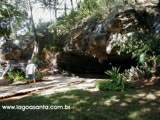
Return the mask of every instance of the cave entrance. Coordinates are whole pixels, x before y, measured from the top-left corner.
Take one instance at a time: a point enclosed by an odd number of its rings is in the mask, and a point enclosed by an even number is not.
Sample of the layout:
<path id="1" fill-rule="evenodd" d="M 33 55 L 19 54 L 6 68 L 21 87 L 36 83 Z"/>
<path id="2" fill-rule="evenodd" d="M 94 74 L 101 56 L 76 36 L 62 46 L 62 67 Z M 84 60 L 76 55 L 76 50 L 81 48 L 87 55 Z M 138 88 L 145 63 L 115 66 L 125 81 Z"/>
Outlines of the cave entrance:
<path id="1" fill-rule="evenodd" d="M 110 57 L 106 60 L 101 63 L 97 60 L 99 59 L 90 56 L 82 55 L 79 54 L 79 55 L 72 53 L 61 53 L 57 60 L 58 68 L 59 68 L 66 71 L 76 74 L 81 74 L 86 75 L 84 74 L 97 75 L 105 75 L 104 71 L 111 69 L 113 67 L 120 67 L 122 72 L 124 69 L 128 69 L 132 66 L 135 66 L 137 63 L 137 61 L 130 56 L 112 56 Z"/>

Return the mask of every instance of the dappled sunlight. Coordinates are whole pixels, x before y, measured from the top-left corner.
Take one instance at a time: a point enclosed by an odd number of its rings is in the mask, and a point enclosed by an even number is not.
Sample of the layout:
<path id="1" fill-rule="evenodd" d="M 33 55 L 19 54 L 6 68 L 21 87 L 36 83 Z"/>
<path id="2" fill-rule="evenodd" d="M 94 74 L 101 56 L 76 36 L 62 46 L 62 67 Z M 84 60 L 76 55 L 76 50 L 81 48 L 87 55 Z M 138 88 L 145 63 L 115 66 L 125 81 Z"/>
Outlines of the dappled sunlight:
<path id="1" fill-rule="evenodd" d="M 157 98 L 154 94 L 150 93 L 148 94 L 147 94 L 145 98 L 148 100 L 155 100 Z"/>
<path id="2" fill-rule="evenodd" d="M 105 101 L 104 104 L 107 104 L 105 105 L 109 106 L 120 101 L 121 100 L 116 97 L 118 96 L 112 96 L 112 97 Z"/>
<path id="3" fill-rule="evenodd" d="M 0 88 L 0 120 L 160 120 L 160 29 L 160 0 L 0 0 L 0 69 L 1 73 Z"/>
<path id="4" fill-rule="evenodd" d="M 128 117 L 129 118 L 134 120 L 135 119 L 140 119 L 140 118 L 136 116 L 139 116 L 139 112 L 137 111 L 134 112 L 131 112 Z"/>
<path id="5" fill-rule="evenodd" d="M 120 104 L 121 107 L 125 107 L 129 105 L 127 104 L 129 103 L 123 102 Z"/>
<path id="6" fill-rule="evenodd" d="M 56 93 L 52 95 L 48 96 L 36 96 L 25 98 L 22 99 L 17 101 L 13 101 L 3 102 L 3 104 L 24 104 L 22 105 L 29 104 L 34 105 L 34 104 L 38 105 L 42 104 L 53 105 L 70 105 L 72 110 L 68 111 L 62 111 L 58 110 L 53 112 L 54 111 L 47 111 L 48 113 L 48 119 L 46 120 L 52 120 L 54 117 L 54 120 L 64 120 L 62 119 L 69 120 L 77 120 L 88 119 L 92 120 L 99 119 L 111 120 L 121 119 L 142 120 L 154 120 L 158 118 L 160 118 L 160 100 L 159 102 L 160 97 L 155 97 L 154 99 L 150 99 L 151 95 L 151 93 L 149 93 L 144 90 L 140 90 L 142 92 L 138 94 L 139 90 L 129 91 L 123 92 L 92 92 L 81 90 L 74 90 L 70 91 L 61 93 Z M 20 115 L 22 113 L 20 110 L 19 112 L 13 111 L 5 111 L 10 114 L 7 118 L 9 118 L 13 115 L 18 115 L 22 118 L 27 115 L 30 114 L 34 117 L 36 117 L 37 112 L 39 114 L 40 112 L 41 119 L 46 117 L 45 116 L 46 111 L 37 111 L 36 114 L 32 114 L 32 111 L 25 111 L 24 113 L 23 111 L 24 116 Z M 150 95 L 149 100 L 147 96 L 147 95 Z M 5 115 L 3 112 L 1 109 L 1 113 Z M 156 93 L 158 93 L 159 89 L 158 88 Z M 81 116 L 80 118 L 77 116 Z M 58 116 L 61 115 L 61 117 Z"/>

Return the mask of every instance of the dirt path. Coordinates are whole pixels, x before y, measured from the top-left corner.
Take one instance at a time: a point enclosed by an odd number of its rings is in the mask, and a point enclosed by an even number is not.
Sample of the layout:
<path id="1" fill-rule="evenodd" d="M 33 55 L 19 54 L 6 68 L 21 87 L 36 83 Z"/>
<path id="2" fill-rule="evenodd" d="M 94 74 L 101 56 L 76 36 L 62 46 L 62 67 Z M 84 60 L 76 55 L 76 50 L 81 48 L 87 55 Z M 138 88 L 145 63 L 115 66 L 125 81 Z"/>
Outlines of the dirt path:
<path id="1" fill-rule="evenodd" d="M 79 89 L 92 90 L 92 91 L 96 90 L 95 84 L 97 83 L 95 82 L 101 79 L 80 78 L 78 77 L 73 77 L 55 76 L 47 76 L 49 77 L 45 77 L 43 81 L 35 83 L 27 84 L 17 85 L 17 84 L 6 86 L 1 86 L 0 89 L 0 100 L 2 100 L 10 98 L 16 98 L 22 96 L 22 97 L 28 94 L 32 93 L 36 94 L 47 95 L 52 94 L 56 92 L 64 92 L 70 90 Z"/>

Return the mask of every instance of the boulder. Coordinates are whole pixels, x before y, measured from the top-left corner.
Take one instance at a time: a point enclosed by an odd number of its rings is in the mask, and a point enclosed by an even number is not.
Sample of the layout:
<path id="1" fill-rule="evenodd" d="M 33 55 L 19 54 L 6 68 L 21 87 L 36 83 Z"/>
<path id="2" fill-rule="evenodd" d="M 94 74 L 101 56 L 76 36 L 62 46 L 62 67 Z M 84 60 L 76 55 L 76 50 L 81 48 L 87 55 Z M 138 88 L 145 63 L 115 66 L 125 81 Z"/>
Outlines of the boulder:
<path id="1" fill-rule="evenodd" d="M 150 32 L 150 33 L 159 34 L 160 30 L 160 11 L 158 7 L 152 4 L 152 5 L 148 4 L 148 5 L 140 7 L 140 5 L 136 6 L 129 6 L 117 8 L 115 8 L 119 10 L 114 10 L 110 14 L 106 15 L 105 16 L 104 14 L 103 19 L 93 19 L 93 16 L 89 18 L 89 17 L 84 20 L 72 30 L 70 35 L 68 37 L 72 39 L 67 40 L 67 43 L 64 48 L 64 52 L 59 59 L 59 61 L 58 65 L 63 68 L 68 69 L 75 68 L 79 68 L 83 71 L 84 68 L 81 66 L 87 67 L 87 63 L 91 68 L 93 66 L 87 62 L 82 62 L 83 60 L 85 61 L 94 59 L 94 66 L 95 66 L 101 65 L 105 66 L 109 63 L 118 63 L 123 64 L 129 61 L 133 62 L 134 61 L 129 54 L 123 55 L 120 54 L 118 50 L 114 45 L 115 42 L 117 44 L 124 43 L 137 32 L 141 33 L 145 33 Z M 140 3 L 146 1 L 142 0 L 144 1 L 137 1 Z M 156 2 L 155 0 L 154 3 Z"/>
<path id="2" fill-rule="evenodd" d="M 25 60 L 30 58 L 32 53 L 31 51 L 33 51 L 33 46 L 32 42 L 27 44 L 24 45 L 26 46 L 20 47 L 15 44 L 14 44 L 12 40 L 8 40 L 10 41 L 6 41 L 3 45 L 1 45 L 0 53 L 0 57 L 2 61 L 9 60 Z"/>
<path id="3" fill-rule="evenodd" d="M 111 56 L 116 55 L 117 51 L 111 49 L 113 48 L 112 43 L 116 42 L 118 43 L 126 41 L 133 33 L 138 32 L 147 32 L 149 31 L 155 33 L 159 33 L 160 31 L 160 14 L 159 9 L 155 6 L 142 7 L 142 8 L 131 7 L 127 6 L 127 7 L 122 8 L 118 11 L 113 13 L 109 13 L 112 15 L 108 15 L 105 19 L 100 21 L 95 19 L 91 22 L 90 18 L 87 19 L 89 20 L 85 20 L 85 22 L 76 28 L 74 28 L 71 32 L 71 38 L 68 42 L 64 48 L 65 52 L 70 52 L 79 54 L 80 53 L 87 55 L 92 56 L 96 58 L 100 61 L 107 60 L 107 59 L 111 54 Z"/>
<path id="4" fill-rule="evenodd" d="M 79 27 L 73 30 L 71 35 L 71 39 L 65 47 L 65 52 L 71 52 L 78 53 L 76 54 L 82 53 L 86 55 L 92 56 L 98 59 L 100 61 L 98 62 L 103 62 L 103 60 L 107 60 L 109 56 L 110 53 L 112 55 L 110 56 L 116 55 L 114 51 L 106 52 L 107 48 L 109 51 L 109 46 L 110 46 L 112 42 L 121 41 L 122 35 L 121 37 L 118 35 L 122 34 L 126 34 L 134 31 L 138 31 L 136 30 L 139 29 L 138 24 L 139 26 L 138 21 L 135 10 L 130 8 L 122 12 L 118 13 L 113 17 L 111 18 L 107 18 L 104 20 L 100 22 L 99 21 L 93 22 L 94 24 L 95 25 L 90 25 L 87 20 L 87 22 L 83 23 L 85 24 L 85 25 L 82 25 Z M 88 28 L 91 26 L 93 28 L 87 29 L 86 30 L 86 24 L 87 23 Z M 85 26 L 85 28 L 83 27 L 82 26 L 84 26 Z"/>

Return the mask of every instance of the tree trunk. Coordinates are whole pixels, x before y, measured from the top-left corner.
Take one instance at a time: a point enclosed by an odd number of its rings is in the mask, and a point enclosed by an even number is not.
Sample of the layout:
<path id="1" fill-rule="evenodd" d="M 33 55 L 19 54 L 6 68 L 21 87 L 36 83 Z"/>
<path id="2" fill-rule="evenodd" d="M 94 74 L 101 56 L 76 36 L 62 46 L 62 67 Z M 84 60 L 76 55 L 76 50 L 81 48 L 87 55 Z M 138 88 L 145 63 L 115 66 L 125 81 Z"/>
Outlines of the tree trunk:
<path id="1" fill-rule="evenodd" d="M 55 17 L 55 22 L 57 19 L 57 0 L 54 1 L 54 5 Z"/>
<path id="2" fill-rule="evenodd" d="M 31 18 L 32 26 L 34 34 L 34 47 L 31 59 L 32 61 L 33 59 L 37 54 L 38 56 L 38 54 L 39 48 L 38 50 L 39 46 L 39 43 L 36 30 L 34 21 L 33 16 L 33 15 L 32 11 L 33 13 L 32 8 L 31 2 L 32 1 L 28 0 L 30 12 L 31 14 Z"/>
<path id="3" fill-rule="evenodd" d="M 158 6 L 159 9 L 160 7 L 160 0 L 159 1 L 159 2 L 157 6 Z"/>
<path id="4" fill-rule="evenodd" d="M 72 9 L 73 12 L 74 10 L 73 0 L 70 0 L 71 5 Z"/>
<path id="5" fill-rule="evenodd" d="M 67 14 L 67 9 L 66 0 L 65 0 L 64 5 L 64 13 L 66 17 Z"/>

